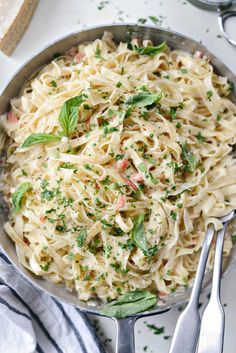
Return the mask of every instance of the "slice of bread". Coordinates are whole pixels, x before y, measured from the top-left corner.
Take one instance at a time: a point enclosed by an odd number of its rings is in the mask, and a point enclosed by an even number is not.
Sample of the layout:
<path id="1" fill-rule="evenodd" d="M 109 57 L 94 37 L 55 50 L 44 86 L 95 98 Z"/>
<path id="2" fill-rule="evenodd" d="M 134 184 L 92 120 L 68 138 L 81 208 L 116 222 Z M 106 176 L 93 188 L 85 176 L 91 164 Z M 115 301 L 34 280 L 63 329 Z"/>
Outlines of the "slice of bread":
<path id="1" fill-rule="evenodd" d="M 37 5 L 38 0 L 0 0 L 0 50 L 7 55 L 11 54 L 17 45 L 23 35 L 29 24 L 31 18 Z"/>

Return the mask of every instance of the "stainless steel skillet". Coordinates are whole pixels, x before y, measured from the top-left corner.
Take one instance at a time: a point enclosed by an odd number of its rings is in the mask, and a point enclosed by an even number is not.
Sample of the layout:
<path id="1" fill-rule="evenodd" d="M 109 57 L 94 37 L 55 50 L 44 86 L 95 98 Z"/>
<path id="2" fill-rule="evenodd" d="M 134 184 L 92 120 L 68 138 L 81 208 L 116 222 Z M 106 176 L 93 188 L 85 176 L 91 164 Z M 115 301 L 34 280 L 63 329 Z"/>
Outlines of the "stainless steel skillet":
<path id="1" fill-rule="evenodd" d="M 18 95 L 22 87 L 27 80 L 44 65 L 53 59 L 53 55 L 58 52 L 63 52 L 73 46 L 83 42 L 92 41 L 102 36 L 104 31 L 112 32 L 116 42 L 125 41 L 129 35 L 138 36 L 145 39 L 151 39 L 155 44 L 164 41 L 173 49 L 180 49 L 192 53 L 196 51 L 200 51 L 209 56 L 214 67 L 217 73 L 228 77 L 231 81 L 236 82 L 236 77 L 223 63 L 207 50 L 204 46 L 189 38 L 171 31 L 152 26 L 139 26 L 131 24 L 116 24 L 95 27 L 73 33 L 53 43 L 44 49 L 23 65 L 10 81 L 2 93 L 0 100 L 0 115 L 8 110 L 10 99 Z M 7 218 L 7 208 L 2 207 L 0 211 L 0 242 L 2 246 L 9 258 L 18 270 L 33 284 L 48 294 L 75 306 L 85 312 L 100 315 L 102 305 L 93 301 L 86 303 L 79 300 L 76 294 L 68 292 L 64 287 L 55 285 L 35 276 L 20 264 L 17 257 L 14 244 L 6 234 L 3 229 L 3 225 Z M 191 289 L 180 292 L 176 292 L 159 300 L 156 307 L 147 312 L 138 314 L 122 320 L 116 320 L 118 333 L 117 346 L 117 353 L 130 353 L 134 352 L 134 335 L 133 330 L 135 321 L 139 318 L 150 315 L 160 314 L 184 302 L 188 301 Z M 234 248 L 229 258 L 225 259 L 223 266 L 224 274 L 236 261 L 236 248 Z M 207 273 L 202 287 L 206 288 L 210 282 L 211 274 Z M 0 205 L 4 205 L 3 197 L 0 193 Z M 236 98 L 231 97 L 236 103 Z"/>

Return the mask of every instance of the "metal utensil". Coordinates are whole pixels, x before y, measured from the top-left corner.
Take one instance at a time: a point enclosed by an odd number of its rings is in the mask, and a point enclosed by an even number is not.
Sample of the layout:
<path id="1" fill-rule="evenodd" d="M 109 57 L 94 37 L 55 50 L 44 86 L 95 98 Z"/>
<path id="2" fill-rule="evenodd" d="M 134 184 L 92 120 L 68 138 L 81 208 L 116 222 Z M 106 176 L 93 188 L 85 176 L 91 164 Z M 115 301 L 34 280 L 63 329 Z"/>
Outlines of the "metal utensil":
<path id="1" fill-rule="evenodd" d="M 236 11 L 231 11 L 233 10 L 229 11 L 220 12 L 218 17 L 218 21 L 221 32 L 223 33 L 227 41 L 234 46 L 236 46 L 236 38 L 234 39 L 230 38 L 230 37 L 227 32 L 225 28 L 225 25 L 228 18 L 232 17 L 236 17 Z"/>
<path id="2" fill-rule="evenodd" d="M 204 311 L 201 322 L 201 326 L 199 340 L 198 353 L 221 353 L 223 350 L 224 333 L 225 319 L 224 310 L 221 302 L 220 295 L 221 272 L 223 249 L 224 239 L 228 223 L 235 215 L 235 211 L 233 211 L 222 219 L 223 227 L 217 234 L 213 274 L 211 294 L 210 299 L 207 306 Z"/>
<path id="3" fill-rule="evenodd" d="M 155 45 L 165 40 L 170 47 L 192 53 L 196 51 L 200 51 L 205 55 L 210 57 L 211 62 L 217 73 L 223 76 L 227 76 L 231 81 L 236 81 L 235 75 L 218 59 L 212 54 L 201 44 L 185 36 L 179 34 L 173 31 L 167 30 L 153 26 L 138 26 L 134 24 L 115 24 L 95 27 L 73 33 L 53 43 L 36 55 L 25 64 L 20 69 L 10 81 L 0 96 L 0 115 L 9 110 L 9 103 L 12 98 L 18 95 L 24 86 L 26 80 L 33 75 L 43 66 L 53 59 L 53 54 L 59 52 L 63 53 L 66 50 L 79 43 L 91 41 L 102 37 L 104 31 L 111 32 L 117 42 L 126 40 L 128 34 L 134 33 L 134 36 L 146 39 L 151 39 Z M 84 302 L 79 300 L 76 293 L 67 291 L 63 286 L 58 286 L 48 282 L 43 279 L 34 275 L 20 264 L 15 249 L 15 245 L 6 234 L 3 229 L 3 225 L 8 218 L 7 209 L 0 209 L 0 241 L 1 245 L 11 261 L 20 272 L 33 284 L 48 294 L 75 306 L 84 312 L 99 315 L 103 306 L 96 301 Z M 173 293 L 159 300 L 156 307 L 147 312 L 138 314 L 121 320 L 116 320 L 118 329 L 117 352 L 122 353 L 126 352 L 131 353 L 134 351 L 134 335 L 133 330 L 135 321 L 141 317 L 163 313 L 168 310 L 185 302 L 189 299 L 190 290 L 184 290 L 186 291 Z M 236 261 L 236 247 L 230 257 L 224 260 L 224 274 Z M 203 288 L 206 288 L 210 282 L 210 272 L 204 277 Z M 4 205 L 3 197 L 0 193 L 0 205 Z M 236 98 L 232 98 L 236 103 Z"/>
<path id="4" fill-rule="evenodd" d="M 187 306 L 180 316 L 177 323 L 170 348 L 169 353 L 194 353 L 196 348 L 199 333 L 200 329 L 200 317 L 198 309 L 199 298 L 201 291 L 202 284 L 206 265 L 211 243 L 214 235 L 214 228 L 211 224 L 207 230 L 199 261 L 199 263 L 192 291 L 189 302 Z"/>
<path id="5" fill-rule="evenodd" d="M 212 224 L 209 224 L 203 245 L 200 257 L 197 271 L 189 302 L 187 306 L 180 316 L 174 333 L 169 353 L 193 353 L 195 352 L 199 335 L 201 323 L 198 307 L 199 299 L 207 261 L 214 234 L 214 228 Z M 204 337 L 201 344 L 204 348 L 209 341 L 207 335 L 210 331 L 215 338 L 215 329 L 217 334 L 218 333 L 222 332 L 222 327 L 224 323 L 219 298 L 220 294 L 219 290 L 220 286 L 221 262 L 224 237 L 228 222 L 234 217 L 235 212 L 233 211 L 221 219 L 224 228 L 218 233 L 219 239 L 217 237 L 217 246 L 215 258 L 212 287 L 212 299 L 209 308 L 206 312 L 203 329 Z M 209 317 L 208 314 L 213 309 L 217 310 L 218 315 L 216 316 L 221 320 L 215 324 L 211 317 L 210 323 L 206 322 Z M 198 352 L 205 353 L 217 353 L 221 351 L 205 350 Z M 222 340 L 219 336 L 217 342 L 220 344 Z"/>
<path id="6" fill-rule="evenodd" d="M 198 7 L 207 10 L 214 11 L 218 11 L 219 8 L 221 8 L 221 10 L 226 9 L 232 6 L 233 0 L 188 0 L 189 2 Z"/>
<path id="7" fill-rule="evenodd" d="M 236 39 L 231 39 L 227 32 L 225 25 L 227 20 L 231 17 L 236 17 L 236 11 L 234 10 L 227 10 L 235 3 L 235 0 L 188 0 L 189 2 L 198 7 L 205 10 L 215 11 L 219 13 L 218 18 L 218 23 L 221 31 L 226 39 L 231 45 L 236 46 Z"/>

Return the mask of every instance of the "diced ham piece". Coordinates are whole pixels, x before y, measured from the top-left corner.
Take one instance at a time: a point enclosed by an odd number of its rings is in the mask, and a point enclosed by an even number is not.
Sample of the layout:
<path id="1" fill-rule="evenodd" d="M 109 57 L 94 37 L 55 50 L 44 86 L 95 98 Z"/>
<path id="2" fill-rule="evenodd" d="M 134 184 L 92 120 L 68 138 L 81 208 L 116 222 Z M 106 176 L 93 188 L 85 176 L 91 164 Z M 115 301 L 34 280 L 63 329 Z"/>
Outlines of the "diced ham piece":
<path id="1" fill-rule="evenodd" d="M 29 245 L 30 243 L 28 239 L 24 237 L 23 236 L 23 240 L 25 244 Z"/>
<path id="2" fill-rule="evenodd" d="M 124 158 L 123 159 L 118 161 L 116 164 L 116 169 L 121 170 L 123 171 L 127 169 L 128 165 L 129 164 L 128 159 Z"/>
<path id="3" fill-rule="evenodd" d="M 75 56 L 78 52 L 78 48 L 76 47 L 72 47 L 72 48 L 66 51 L 65 54 L 66 55 L 71 56 Z"/>
<path id="4" fill-rule="evenodd" d="M 131 176 L 131 180 L 135 182 L 140 182 L 141 184 L 144 180 L 143 176 L 141 175 L 143 174 L 137 173 L 136 174 L 132 174 Z"/>
<path id="5" fill-rule="evenodd" d="M 126 185 L 131 186 L 134 190 L 138 190 L 138 187 L 130 180 L 126 178 L 123 178 L 124 181 Z"/>
<path id="6" fill-rule="evenodd" d="M 119 208 L 119 209 L 124 207 L 125 206 L 126 198 L 124 195 L 120 195 L 118 198 L 117 202 L 116 207 Z"/>
<path id="7" fill-rule="evenodd" d="M 85 123 L 87 129 L 89 130 L 90 126 L 90 122 L 91 118 L 89 118 Z"/>
<path id="8" fill-rule="evenodd" d="M 82 53 L 77 53 L 74 58 L 77 63 L 80 63 L 81 61 L 84 56 Z"/>
<path id="9" fill-rule="evenodd" d="M 116 127 L 116 128 L 120 125 L 119 122 L 119 117 L 115 117 L 113 120 L 114 127 Z"/>
<path id="10" fill-rule="evenodd" d="M 200 51 L 196 51 L 194 55 L 195 58 L 199 58 L 199 59 L 203 58 L 203 53 Z"/>
<path id="11" fill-rule="evenodd" d="M 18 123 L 18 119 L 16 115 L 13 111 L 11 111 L 8 113 L 8 117 L 7 118 L 9 123 L 15 123 L 13 124 Z"/>
<path id="12" fill-rule="evenodd" d="M 43 224 L 45 221 L 45 217 L 40 217 L 40 220 Z"/>
<path id="13" fill-rule="evenodd" d="M 159 291 L 161 292 L 158 292 L 158 296 L 161 297 L 163 297 L 167 295 L 167 293 L 163 292 Z"/>

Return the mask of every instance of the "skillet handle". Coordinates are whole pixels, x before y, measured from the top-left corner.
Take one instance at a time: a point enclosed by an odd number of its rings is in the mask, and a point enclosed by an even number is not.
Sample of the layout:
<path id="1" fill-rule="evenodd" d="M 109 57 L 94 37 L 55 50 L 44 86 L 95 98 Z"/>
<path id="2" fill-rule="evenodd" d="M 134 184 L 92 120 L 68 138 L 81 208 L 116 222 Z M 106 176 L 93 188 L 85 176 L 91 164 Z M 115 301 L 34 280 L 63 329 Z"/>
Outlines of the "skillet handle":
<path id="1" fill-rule="evenodd" d="M 135 317 L 127 317 L 129 318 L 119 319 L 115 319 L 117 330 L 116 352 L 117 353 L 135 353 L 134 329 L 134 325 L 137 318 Z"/>

